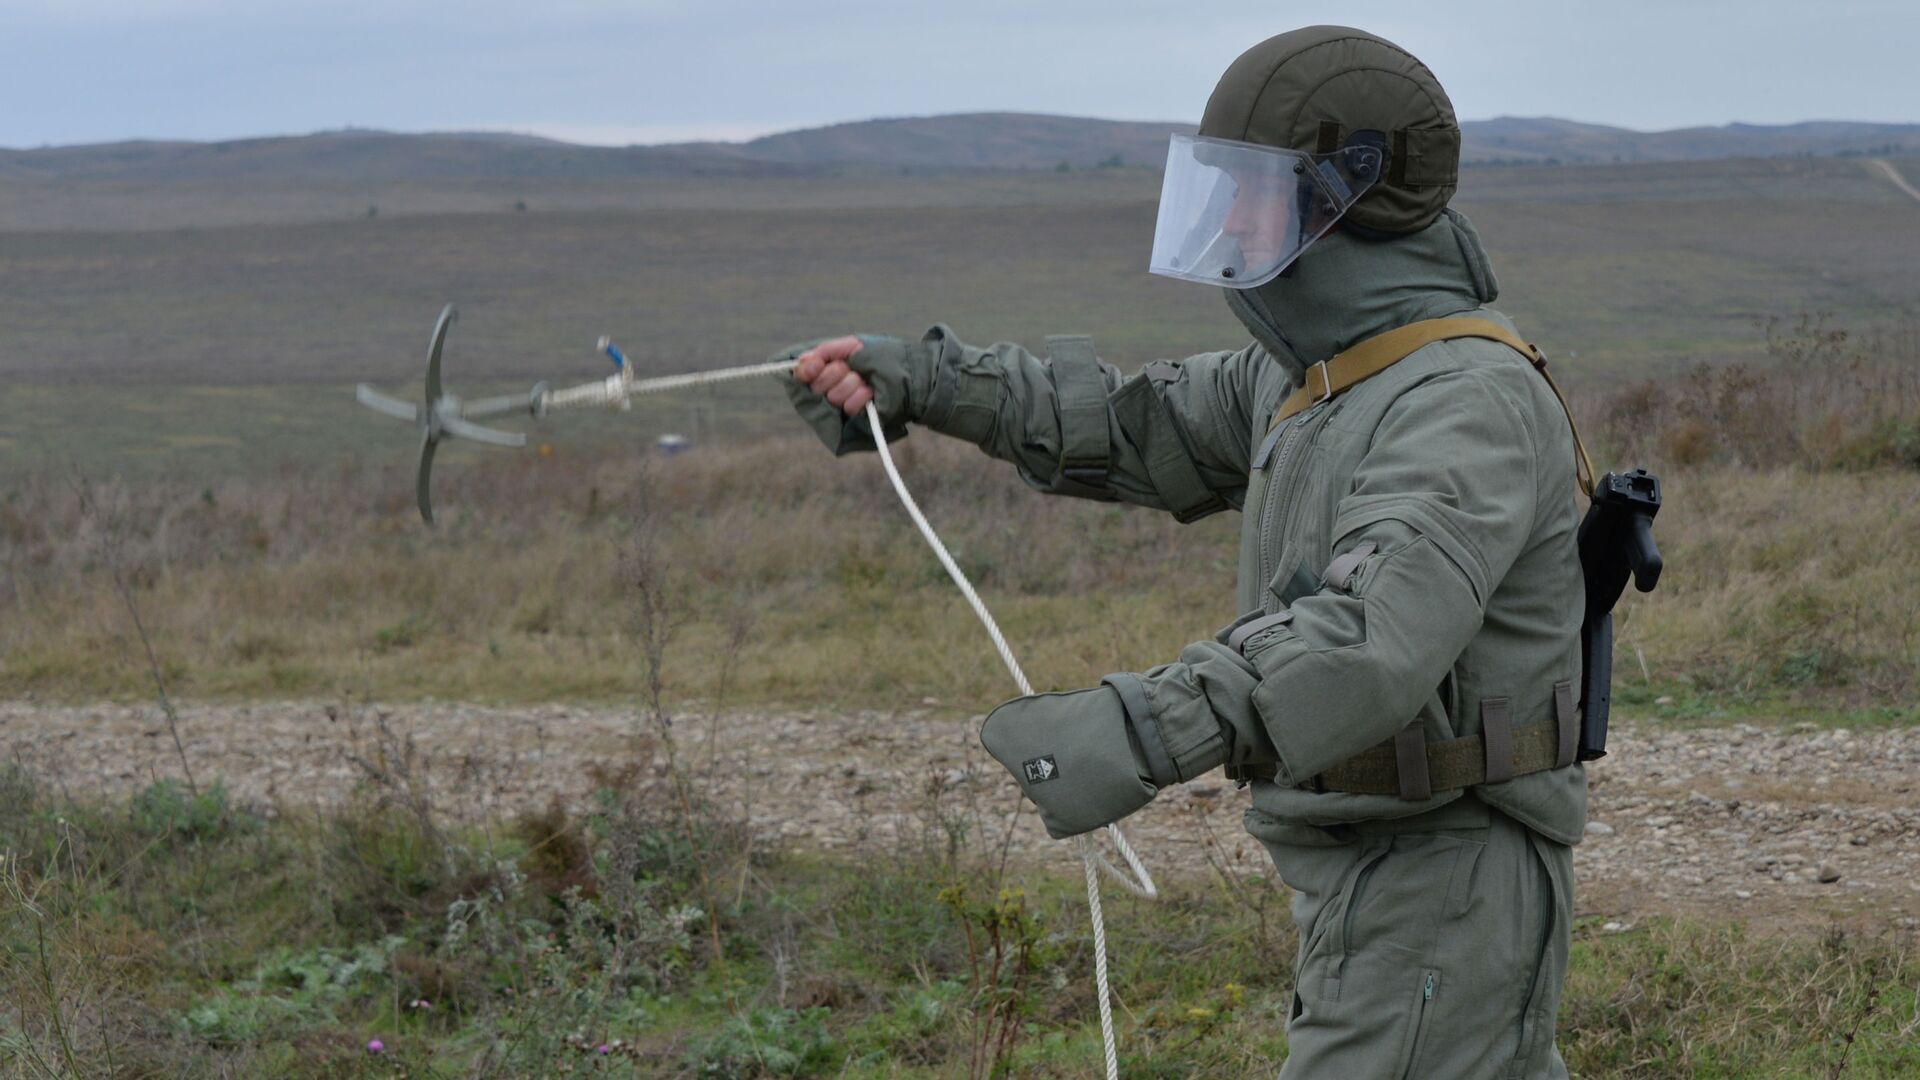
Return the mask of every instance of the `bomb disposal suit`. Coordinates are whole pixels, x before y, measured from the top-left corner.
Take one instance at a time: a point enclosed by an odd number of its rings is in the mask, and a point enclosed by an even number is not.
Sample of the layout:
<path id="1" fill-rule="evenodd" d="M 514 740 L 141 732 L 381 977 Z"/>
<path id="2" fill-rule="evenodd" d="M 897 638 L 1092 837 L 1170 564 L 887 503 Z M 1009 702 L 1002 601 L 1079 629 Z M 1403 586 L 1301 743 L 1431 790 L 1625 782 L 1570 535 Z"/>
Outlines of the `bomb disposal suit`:
<path id="1" fill-rule="evenodd" d="M 1490 309 L 1496 280 L 1473 227 L 1452 209 L 1461 132 L 1435 76 L 1398 46 L 1354 29 L 1315 26 L 1266 40 L 1233 63 L 1208 102 L 1198 136 L 1172 139 L 1150 269 L 1219 287 L 1254 341 L 1241 349 L 1153 363 L 1129 379 L 1096 358 L 1089 338 L 1051 338 L 1046 360 L 1012 344 L 972 347 L 938 325 L 917 341 L 871 337 L 845 362 L 867 380 L 890 440 L 914 423 L 978 444 L 1041 491 L 1154 506 L 1187 521 L 1232 508 L 1242 514 L 1236 622 L 1148 672 L 1112 674 L 1092 689 L 1014 699 L 988 716 L 982 738 L 1037 805 L 1053 836 L 1080 834 L 1132 813 L 1164 788 L 1221 767 L 1252 790 L 1245 821 L 1291 889 L 1300 940 L 1283 1078 L 1565 1077 L 1552 1034 L 1569 946 L 1572 846 L 1583 834 L 1586 782 L 1572 751 L 1583 588 L 1577 556 L 1576 444 L 1563 403 L 1505 317 Z M 796 382 L 793 402 L 836 453 L 872 448 L 869 427 Z"/>

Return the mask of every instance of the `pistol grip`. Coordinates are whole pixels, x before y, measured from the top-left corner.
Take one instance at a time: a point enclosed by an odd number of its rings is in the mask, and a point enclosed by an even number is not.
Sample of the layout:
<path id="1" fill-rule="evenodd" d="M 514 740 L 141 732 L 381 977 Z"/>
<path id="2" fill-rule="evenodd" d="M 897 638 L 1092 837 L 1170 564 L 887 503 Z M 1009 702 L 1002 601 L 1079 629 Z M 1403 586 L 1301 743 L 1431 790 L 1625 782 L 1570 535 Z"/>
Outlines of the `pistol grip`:
<path id="1" fill-rule="evenodd" d="M 1656 587 L 1663 568 L 1663 559 L 1652 532 L 1652 515 L 1644 511 L 1632 514 L 1626 551 L 1628 562 L 1632 569 L 1636 588 L 1642 592 L 1650 592 Z"/>

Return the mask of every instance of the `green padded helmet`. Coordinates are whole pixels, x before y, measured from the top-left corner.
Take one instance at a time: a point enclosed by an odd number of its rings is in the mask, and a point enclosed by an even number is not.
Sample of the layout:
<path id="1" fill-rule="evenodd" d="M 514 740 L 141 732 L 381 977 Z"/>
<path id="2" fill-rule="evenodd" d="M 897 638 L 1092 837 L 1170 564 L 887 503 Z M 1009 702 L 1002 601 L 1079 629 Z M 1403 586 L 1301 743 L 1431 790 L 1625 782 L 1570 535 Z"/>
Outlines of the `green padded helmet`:
<path id="1" fill-rule="evenodd" d="M 1244 52 L 1225 72 L 1208 101 L 1198 135 L 1324 155 L 1342 150 L 1363 132 L 1362 141 L 1383 140 L 1387 158 L 1385 174 L 1344 213 L 1343 221 L 1381 234 L 1400 235 L 1422 230 L 1436 219 L 1456 191 L 1461 135 L 1449 98 L 1429 68 L 1399 46 L 1364 31 L 1338 26 L 1313 26 L 1279 34 Z"/>

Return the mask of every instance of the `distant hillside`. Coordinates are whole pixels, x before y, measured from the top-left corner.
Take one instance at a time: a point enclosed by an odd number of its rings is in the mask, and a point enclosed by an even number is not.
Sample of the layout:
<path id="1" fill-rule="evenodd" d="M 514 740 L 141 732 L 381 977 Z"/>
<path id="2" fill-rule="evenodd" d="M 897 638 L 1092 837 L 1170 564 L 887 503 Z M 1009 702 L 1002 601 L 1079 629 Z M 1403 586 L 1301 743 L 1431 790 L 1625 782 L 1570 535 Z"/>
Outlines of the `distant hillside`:
<path id="1" fill-rule="evenodd" d="M 1680 161 L 1734 158 L 1850 154 L 1894 154 L 1920 151 L 1920 126 L 1834 121 L 1815 121 L 1786 125 L 1733 124 L 1719 127 L 1698 127 L 1650 133 L 1557 119 L 1505 117 L 1463 124 L 1463 159 L 1477 163 L 1571 164 Z"/>
<path id="2" fill-rule="evenodd" d="M 984 113 L 861 121 L 777 134 L 743 143 L 695 143 L 617 148 L 581 146 L 528 136 L 493 133 L 399 134 L 360 130 L 208 143 L 145 141 L 0 152 L 0 181 L 186 182 L 220 180 L 372 181 L 435 178 L 615 178 L 639 176 L 732 176 L 816 174 L 849 168 L 936 170 L 1007 170 L 1160 164 L 1169 134 L 1193 129 L 1176 122 L 1126 122 L 1019 113 Z M 1674 161 L 1793 155 L 1871 154 L 1920 151 L 1920 126 L 1818 121 L 1784 126 L 1734 125 L 1650 133 L 1549 118 L 1502 118 L 1465 123 L 1465 161 L 1484 164 L 1573 164 Z"/>
<path id="3" fill-rule="evenodd" d="M 601 178 L 645 175 L 758 174 L 793 173 L 797 167 L 774 160 L 757 160 L 725 146 L 700 145 L 615 148 L 584 146 L 531 137 L 483 133 L 402 134 L 352 130 L 210 143 L 141 141 L 28 150 L 0 150 L 0 180 L 97 180 L 175 182 L 244 179 L 318 181 L 356 181 L 471 178 Z"/>
<path id="4" fill-rule="evenodd" d="M 991 113 L 862 121 L 772 135 L 743 144 L 703 144 L 708 148 L 759 161 L 822 165 L 854 163 L 925 168 L 1046 168 L 1064 161 L 1077 168 L 1112 161 L 1159 166 L 1170 134 L 1194 131 L 1194 125 L 1170 122 L 1119 122 L 1035 114 Z M 1737 124 L 1649 133 L 1560 119 L 1504 117 L 1463 123 L 1463 160 L 1470 164 L 1595 164 L 1813 155 L 1920 152 L 1920 126 L 1823 121 L 1774 126 Z"/>
<path id="5" fill-rule="evenodd" d="M 1037 114 L 984 113 L 872 120 L 776 134 L 738 145 L 740 154 L 757 160 L 812 164 L 857 163 L 924 168 L 966 168 L 1011 169 L 1056 167 L 1061 161 L 1078 168 L 1107 163 L 1159 166 L 1165 159 L 1169 134 L 1194 131 L 1194 125 L 1181 123 L 1110 121 Z"/>

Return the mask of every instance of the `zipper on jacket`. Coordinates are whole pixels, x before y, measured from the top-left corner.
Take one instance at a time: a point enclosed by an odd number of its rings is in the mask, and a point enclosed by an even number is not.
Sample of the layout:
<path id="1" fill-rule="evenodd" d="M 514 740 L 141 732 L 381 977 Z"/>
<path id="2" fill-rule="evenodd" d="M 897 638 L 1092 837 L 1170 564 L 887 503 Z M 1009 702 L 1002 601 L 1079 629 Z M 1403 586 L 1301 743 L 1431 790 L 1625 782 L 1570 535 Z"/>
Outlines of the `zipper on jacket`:
<path id="1" fill-rule="evenodd" d="M 1346 961 L 1351 948 L 1352 932 L 1356 919 L 1356 908 L 1367 884 L 1380 864 L 1391 850 L 1389 846 L 1383 846 L 1358 872 L 1348 892 L 1342 918 L 1339 942 L 1340 952 L 1338 974 L 1343 974 Z"/>
<path id="2" fill-rule="evenodd" d="M 1303 469 L 1294 469 L 1294 475 L 1286 476 L 1286 467 L 1307 446 L 1311 446 L 1324 423 L 1339 411 L 1344 400 L 1333 399 L 1328 402 L 1315 402 L 1308 410 L 1288 418 L 1286 433 L 1273 460 L 1273 471 L 1267 474 L 1267 499 L 1260 508 L 1260 569 L 1261 607 L 1265 608 L 1273 596 L 1273 574 L 1292 531 L 1292 503 L 1300 497 L 1300 486 L 1306 482 Z M 1288 528 L 1281 544 L 1267 544 L 1267 536 L 1273 535 L 1273 523 L 1282 503 L 1288 503 Z M 1281 486 L 1283 479 L 1286 484 L 1283 497 Z"/>
<path id="3" fill-rule="evenodd" d="M 1405 1064 L 1400 1074 L 1403 1080 L 1414 1080 L 1417 1076 L 1416 1070 L 1420 1064 L 1420 1054 L 1432 1012 L 1431 1003 L 1436 993 L 1438 979 L 1436 970 L 1426 970 L 1423 976 L 1419 999 L 1415 1004 L 1415 1014 L 1412 1021 L 1413 1029 L 1406 1052 Z"/>
<path id="4" fill-rule="evenodd" d="M 1270 467 L 1266 500 L 1262 508 L 1262 516 L 1257 541 L 1260 545 L 1260 587 L 1270 596 L 1272 592 L 1269 588 L 1275 568 L 1272 564 L 1278 553 L 1269 556 L 1271 548 L 1265 541 L 1272 531 L 1278 505 L 1282 500 L 1278 496 L 1286 468 L 1300 445 L 1313 430 L 1313 422 L 1329 403 L 1322 400 L 1284 423 L 1288 429 L 1281 439 Z M 1289 493 L 1298 484 L 1288 484 Z"/>

